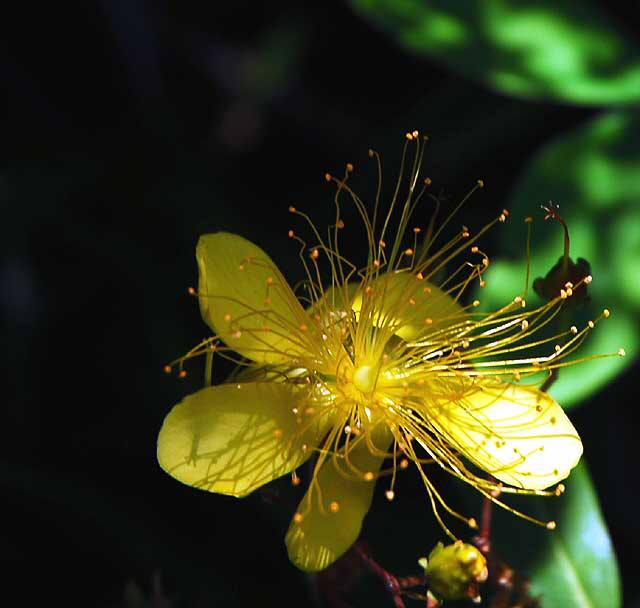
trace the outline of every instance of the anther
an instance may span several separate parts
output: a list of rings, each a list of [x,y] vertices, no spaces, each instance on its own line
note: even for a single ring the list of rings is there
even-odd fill
[[[277,440],[281,439],[283,435],[283,431],[281,429],[278,429],[274,430],[274,436]]]
[[[578,333],[578,330],[576,326],[574,325],[570,327],[570,332],[575,335],[576,334]]]
[[[592,329],[594,328],[595,324],[592,320],[589,320],[588,323],[589,328]]]
[[[560,483],[555,489],[555,491],[554,493],[558,496],[564,493],[565,489],[566,489],[564,484]]]
[[[474,300],[472,304],[474,308],[475,307],[478,307],[480,305],[480,301],[476,299],[477,300]]]
[[[289,205],[288,210],[290,213],[294,213],[296,212],[296,208],[294,206],[290,206]],[[292,236],[292,234],[289,235]],[[291,230],[290,232],[292,232]]]
[[[473,529],[477,529],[478,527],[477,520],[476,522],[475,518],[472,517],[468,519],[467,523],[469,527]]]
[[[413,230],[414,233],[417,234],[421,232],[421,228],[417,227],[414,227]]]
[[[420,281],[424,279],[423,273],[419,272],[416,274],[416,278]]]
[[[620,348],[617,354],[622,357],[626,356],[626,352],[624,348]]]
[[[554,530],[556,527],[556,522],[552,520],[552,521],[547,522],[546,527],[546,528],[550,530]]]
[[[318,259],[319,255],[319,253],[318,249],[313,249],[310,255],[311,258],[315,260]]]
[[[509,216],[509,212],[508,210],[503,208],[502,213],[503,214],[507,217]]]
[[[429,287],[424,287],[423,289],[423,293],[427,294],[431,293],[431,288]]]
[[[432,182],[431,178],[427,177],[424,180],[424,184],[428,186],[429,184],[430,186]]]
[[[292,473],[291,482],[293,486],[298,486],[300,483],[300,479],[296,472],[294,470]]]
[[[484,186],[484,181],[480,179],[477,180],[477,185],[479,188],[483,188]]]
[[[560,352],[561,350],[561,346],[558,344],[556,344],[554,348],[556,353]]]
[[[408,459],[404,458],[400,461],[399,465],[401,469],[405,469],[408,468],[409,464],[409,463]]]
[[[308,328],[306,324],[305,325],[304,323],[299,326],[300,331],[305,332],[306,332]]]
[[[339,229],[343,229],[345,225],[343,220],[341,219],[339,219],[336,224],[336,227]]]
[[[591,283],[593,279],[591,275],[587,275],[584,279],[584,283],[586,284],[590,284]]]
[[[393,490],[389,489],[390,490],[385,491],[385,495],[388,501],[392,502],[395,496],[395,492]]]
[[[415,306],[416,305],[416,301],[412,298],[409,299],[409,303],[411,306]]]
[[[374,151],[373,149],[369,149],[368,152],[369,157],[373,157],[374,155]]]
[[[289,238],[293,238],[294,236],[294,232],[293,230],[289,230],[288,232],[288,236]]]
[[[414,252],[412,248],[407,248],[404,252],[404,254],[409,256],[413,255]]]
[[[532,223],[533,221],[533,217],[529,216],[526,216],[524,220],[525,223]]]
[[[472,246],[471,249],[471,253],[475,253],[474,254],[478,252],[478,247],[476,246]]]
[[[407,140],[411,141],[413,138],[412,134],[408,132],[407,131],[406,135],[405,135]]]
[[[372,481],[374,478],[374,473],[369,471],[365,473],[363,477],[365,481]]]
[[[303,519],[303,515],[299,512],[294,514],[293,519],[294,522],[299,524],[300,523],[301,523]]]
[[[346,168],[347,172],[352,172],[354,169],[354,165],[351,163],[347,163]]]
[[[603,311],[603,315],[606,319],[607,318],[610,316],[610,312],[609,309],[604,309]]]
[[[336,513],[339,511],[340,507],[339,503],[336,501],[332,501],[329,506],[329,508],[331,512]]]
[[[187,290],[189,295],[195,296],[196,295],[196,291],[193,287],[189,287]]]
[[[418,130],[414,130],[412,133],[412,134],[414,138],[418,138],[419,134]]]
[[[568,296],[567,291],[563,289],[561,289],[560,292],[560,298],[562,299],[566,299]]]
[[[179,378],[184,378],[188,375],[187,374],[186,370],[180,370],[179,375],[178,373]]]
[[[272,303],[272,301],[270,297],[266,297],[264,301],[264,303],[266,306],[270,306]]]
[[[385,248],[386,246],[386,242],[384,240],[380,240],[379,243],[380,247]]]
[[[172,370],[171,366],[167,365],[163,367],[163,369],[165,373],[170,374]]]
[[[239,338],[241,337],[242,333],[240,330],[238,330],[232,334],[234,338],[238,339]]]
[[[326,172],[324,177],[327,182],[330,182],[332,178],[331,174]]]
[[[524,331],[526,331],[529,325],[529,323],[526,319],[521,322],[521,329]]]
[[[273,277],[269,276],[266,280],[267,285],[272,285],[273,283]]]
[[[226,322],[230,322],[232,318],[230,314],[228,313],[223,316],[225,317],[223,317]]]

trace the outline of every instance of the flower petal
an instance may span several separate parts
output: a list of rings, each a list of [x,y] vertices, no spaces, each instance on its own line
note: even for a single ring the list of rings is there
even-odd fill
[[[328,458],[322,466],[314,485],[308,489],[299,507],[299,514],[303,516],[299,523],[294,516],[285,539],[290,559],[299,568],[306,571],[317,571],[328,567],[354,543],[360,532],[363,520],[370,507],[375,486],[375,480],[367,481],[355,478],[338,469],[332,458]],[[363,438],[349,453],[349,461],[361,471],[376,473],[384,462],[384,456],[380,454],[373,454]],[[370,439],[380,452],[386,452],[392,440],[392,436],[386,424],[379,424],[371,430]]]
[[[385,273],[371,283],[371,293],[367,294],[360,290],[353,300],[352,307],[359,315],[365,314],[376,327],[389,326],[394,333],[406,341],[417,340],[434,331],[465,320],[466,316],[463,309],[451,296],[435,285],[425,280],[418,280],[417,276],[407,271]]]
[[[548,394],[531,387],[486,381],[464,387],[457,398],[444,399],[436,398],[428,409],[429,423],[455,448],[471,461],[501,481],[516,487],[533,490],[546,488],[566,478],[579,461],[583,450],[579,435],[562,409]]]
[[[310,416],[304,413],[309,394],[308,390],[294,389],[288,384],[266,383],[226,384],[205,388],[187,397],[172,409],[165,419],[158,438],[157,455],[160,466],[173,477],[186,484],[206,490],[241,497],[246,495],[266,483],[291,471],[307,460],[315,446],[321,441],[331,424],[331,409],[315,408],[316,413]],[[304,449],[302,444],[307,444],[309,449]],[[296,407],[299,413],[291,412]]]
[[[304,309],[275,264],[264,251],[249,241],[237,235],[222,232],[200,236],[197,247],[196,256],[199,268],[199,301],[203,319],[222,340],[242,355],[256,362],[275,364],[284,362],[308,349],[300,339],[297,330],[307,319]]]

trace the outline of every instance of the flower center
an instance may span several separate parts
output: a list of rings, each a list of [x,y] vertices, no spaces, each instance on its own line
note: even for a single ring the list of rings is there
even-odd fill
[[[371,393],[375,387],[378,375],[378,373],[375,367],[370,365],[362,365],[357,367],[353,373],[352,380],[354,386],[363,393]]]

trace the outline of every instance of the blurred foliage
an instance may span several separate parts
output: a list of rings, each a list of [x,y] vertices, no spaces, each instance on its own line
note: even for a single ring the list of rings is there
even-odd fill
[[[448,2],[444,0],[352,0],[352,5],[360,14],[376,23],[412,52],[428,56],[469,77],[484,83],[498,92],[530,98],[589,104],[617,103],[624,104],[640,101],[640,50],[629,36],[626,40],[611,19],[595,6],[586,3],[546,0],[541,2],[509,0],[486,0],[480,4]]]
[[[601,115],[588,124],[546,145],[533,159],[516,185],[507,205],[513,221],[520,222],[528,215],[542,219],[544,212],[535,207],[550,198],[557,204],[569,228],[572,258],[583,257],[590,262],[593,281],[589,286],[591,301],[582,311],[570,311],[562,320],[566,327],[596,317],[605,305],[611,312],[610,318],[604,319],[590,335],[576,357],[593,357],[625,348],[626,356],[595,360],[562,370],[549,392],[566,407],[574,406],[599,390],[634,362],[640,351],[640,211],[637,206],[640,195],[640,123],[633,113],[620,112]],[[502,231],[501,258],[494,261],[487,273],[487,287],[481,292],[483,307],[494,308],[514,296],[514,286],[521,285],[525,267],[524,250],[524,227],[518,229],[522,237],[513,239],[516,226]],[[546,225],[537,220],[533,226],[531,277],[544,276],[562,254],[564,233],[560,225],[550,219]],[[534,306],[537,296],[531,291],[528,296]]]
[[[558,527],[553,531],[547,531],[522,521],[505,512],[495,512],[493,525],[493,546],[514,566],[531,578],[531,595],[540,598],[541,607],[550,608],[583,608],[600,607],[615,608],[621,606],[621,592],[615,555],[586,464],[584,459],[571,474],[565,494],[558,498],[530,497],[515,502],[528,514],[545,521],[554,520]]]

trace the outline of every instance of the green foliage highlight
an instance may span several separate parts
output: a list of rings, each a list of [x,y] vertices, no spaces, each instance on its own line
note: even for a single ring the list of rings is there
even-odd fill
[[[467,3],[453,3],[442,0],[352,0],[353,7],[360,13],[378,24],[401,44],[416,53],[433,57],[451,68],[477,80],[502,93],[518,96],[586,104],[632,103],[640,99],[640,51],[634,43],[626,38],[606,16],[594,6],[565,1],[520,2],[505,0],[487,0],[471,9]]]
[[[549,392],[565,407],[572,406],[601,389],[631,364],[640,352],[640,212],[637,208],[640,185],[640,121],[630,113],[619,112],[604,115],[586,126],[549,144],[533,160],[516,187],[508,205],[512,221],[519,222],[528,215],[538,218],[533,227],[531,278],[545,275],[563,252],[563,231],[555,222],[542,223],[543,212],[537,206],[550,197],[557,204],[569,227],[572,258],[585,257],[590,263],[594,281],[589,286],[590,304],[558,320],[568,325],[582,324],[595,317],[606,307],[612,312],[591,334],[576,356],[590,357],[625,349],[626,357],[615,357],[584,363],[562,371]],[[494,259],[487,273],[487,286],[477,294],[486,309],[493,307],[519,293],[525,261],[522,244],[525,230],[522,226],[522,239],[514,238],[513,231],[504,230],[499,251],[511,256],[512,260]],[[533,306],[538,297],[530,291],[528,298]]]

